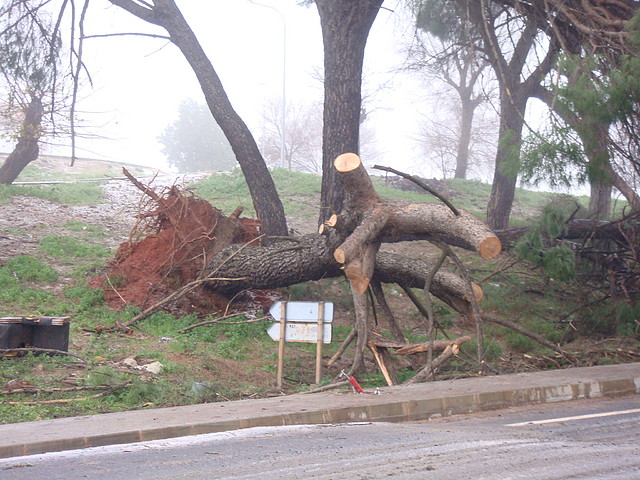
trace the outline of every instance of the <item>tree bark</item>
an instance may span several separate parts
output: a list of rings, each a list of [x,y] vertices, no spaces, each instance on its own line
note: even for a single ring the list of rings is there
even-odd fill
[[[524,113],[526,105],[526,97],[516,99],[507,92],[515,92],[505,85],[501,92],[501,100],[499,137],[491,195],[487,208],[487,225],[496,230],[507,228],[515,194],[516,182],[520,165],[519,158],[522,135],[522,129],[524,125]]]
[[[423,288],[433,267],[423,260],[379,253],[378,249],[384,238],[394,234],[410,233],[428,239],[431,232],[446,232],[452,236],[462,238],[466,244],[486,259],[499,254],[501,247],[500,240],[478,219],[463,211],[456,215],[447,207],[435,204],[397,205],[382,202],[373,189],[363,166],[356,155],[346,164],[342,155],[336,162],[340,175],[345,177],[345,184],[359,194],[347,196],[355,203],[349,203],[336,228],[326,227],[323,234],[288,239],[270,247],[231,246],[212,259],[207,271],[209,276],[234,278],[238,280],[214,283],[213,287],[222,293],[236,293],[246,289],[276,288],[345,273],[349,279],[355,295],[363,295],[372,279],[403,285],[412,288]],[[447,271],[438,271],[431,285],[432,293],[463,315],[469,316],[471,311],[466,281]],[[473,296],[481,297],[482,293],[477,286]]]
[[[178,47],[193,70],[199,82],[212,115],[223,131],[229,142],[239,163],[250,191],[256,213],[262,224],[262,231],[269,236],[286,236],[288,232],[284,210],[272,178],[256,143],[247,126],[234,109],[214,68],[187,22],[173,0],[156,0],[152,6],[147,7],[130,0],[108,0],[113,4],[120,7],[141,19],[164,28],[170,36],[172,42]]]
[[[337,156],[346,152],[359,153],[359,132],[361,109],[361,83],[365,45],[371,27],[383,2],[379,0],[351,0],[347,1],[325,0],[315,0],[320,18],[324,45],[324,83],[323,170],[319,224],[321,224],[333,214],[341,211],[345,197],[345,193],[333,167],[333,161]]]
[[[8,185],[12,184],[26,166],[31,162],[37,159],[39,154],[39,149],[38,142],[41,135],[41,123],[44,112],[43,106],[40,98],[32,97],[30,102],[26,110],[17,144],[0,168],[0,184]]]
[[[469,146],[470,146],[474,112],[478,103],[474,101],[468,95],[464,98],[460,93],[461,107],[462,109],[460,121],[460,132],[456,160],[456,166],[454,178],[459,179],[466,179],[469,162]]]
[[[519,37],[513,41],[511,52],[502,51],[496,30],[496,22],[521,22],[520,15],[494,17],[493,11],[480,2],[469,2],[468,7],[470,17],[477,27],[483,39],[485,49],[497,75],[500,91],[500,126],[492,190],[487,209],[487,224],[494,230],[507,228],[513,202],[517,177],[520,167],[519,159],[524,118],[527,102],[543,78],[550,70],[557,56],[557,45],[552,41],[548,47],[546,55],[526,78],[522,79],[524,69],[530,52],[534,46],[538,31],[537,25],[533,19],[524,19],[524,26],[519,25]]]

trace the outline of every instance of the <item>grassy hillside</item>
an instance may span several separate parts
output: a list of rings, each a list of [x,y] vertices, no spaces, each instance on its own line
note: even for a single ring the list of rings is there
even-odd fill
[[[104,271],[120,242],[126,240],[137,213],[139,193],[105,196],[100,183],[84,183],[0,187],[0,316],[31,315],[69,316],[71,320],[70,350],[76,357],[35,356],[0,358],[0,384],[16,381],[29,386],[27,393],[0,392],[0,422],[13,422],[101,412],[246,398],[274,394],[277,344],[265,334],[270,320],[261,320],[262,312],[184,331],[180,330],[213,317],[206,315],[157,312],[128,333],[95,333],[101,328],[127,321],[140,310],[129,306],[117,311],[106,306],[101,291],[90,288],[87,281]],[[581,307],[593,292],[574,282],[557,282],[538,269],[507,254],[488,262],[471,255],[462,256],[475,280],[484,289],[483,311],[507,318],[555,342],[581,352],[572,363],[526,337],[499,326],[487,325],[485,344],[489,368],[495,373],[625,361],[640,353],[634,320],[638,314],[631,305],[626,313],[612,309],[606,301]],[[320,177],[277,169],[272,172],[291,226],[304,234],[315,230],[320,190]],[[340,278],[292,286],[278,293],[289,300],[332,300],[336,311],[334,341],[324,349],[326,359],[335,352],[354,322],[348,285]],[[252,216],[251,201],[241,172],[217,173],[188,187],[228,214],[239,204],[248,208],[244,216]],[[286,391],[305,389],[313,382],[315,345],[288,344],[285,368]],[[424,322],[404,293],[394,285],[385,286],[386,296],[409,341],[425,341]],[[491,186],[474,181],[450,181],[444,193],[458,206],[483,217]],[[53,160],[45,166],[33,165],[20,178],[25,181],[119,176],[120,165],[101,165],[70,174]],[[513,225],[530,223],[548,201],[580,201],[552,194],[517,190]],[[475,340],[463,346],[461,355],[440,372],[440,378],[476,375]],[[443,304],[434,302],[436,317],[443,329],[438,335],[474,335],[474,326],[465,324]],[[435,201],[428,195],[401,191],[385,186],[383,177],[373,180],[382,197],[414,202]],[[384,383],[373,364],[368,364],[366,375],[359,379],[366,389]],[[325,373],[324,384],[350,363],[350,351],[346,357]],[[409,378],[413,373],[402,358],[396,358],[401,378]],[[409,251],[413,255],[433,254],[422,244]],[[144,369],[154,362],[161,362],[159,374]],[[82,387],[74,392],[52,392],[52,388]],[[137,176],[149,171],[130,169]],[[106,199],[123,202],[114,207]],[[118,289],[116,278],[108,288]]]

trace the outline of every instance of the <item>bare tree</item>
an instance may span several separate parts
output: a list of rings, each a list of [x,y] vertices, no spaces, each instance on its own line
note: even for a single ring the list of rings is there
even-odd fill
[[[286,118],[287,129],[285,133],[285,167],[292,170],[322,174],[322,110],[321,105],[317,104],[304,105],[299,103],[295,105],[287,105]],[[282,138],[281,126],[282,110],[282,102],[278,99],[273,99],[265,104],[263,111],[263,132],[260,140],[261,148],[267,162],[274,166],[280,166]]]
[[[3,32],[0,36],[0,86],[4,99],[2,113],[8,136],[16,142],[15,147],[0,168],[0,184],[11,184],[28,164],[38,158],[40,141],[43,136],[54,134],[55,126],[54,117],[65,105],[65,95],[60,91],[64,83],[59,71],[61,44],[60,36],[54,32],[54,27],[50,18],[41,10],[16,1],[8,3],[0,9],[0,28]]]
[[[364,52],[369,32],[382,4],[382,0],[355,0],[349,1],[315,0],[320,17],[324,47],[324,79],[323,160],[323,174],[321,196],[320,223],[328,219],[332,214],[341,211],[345,198],[345,193],[335,170],[332,166],[334,159],[341,154],[348,152],[359,153],[359,130],[361,114],[362,90],[362,73],[364,58]]]
[[[415,3],[417,31],[414,40],[408,51],[409,62],[406,68],[420,72],[429,82],[430,89],[434,81],[445,83],[456,95],[456,106],[451,109],[455,115],[457,126],[453,131],[432,132],[432,140],[447,139],[455,144],[455,178],[466,178],[470,160],[475,110],[491,97],[493,79],[486,75],[490,65],[484,52],[483,43],[475,25],[467,21],[465,13],[457,3],[440,0],[422,0]],[[437,101],[440,109],[445,102]],[[440,125],[442,121],[438,120],[435,125]]]

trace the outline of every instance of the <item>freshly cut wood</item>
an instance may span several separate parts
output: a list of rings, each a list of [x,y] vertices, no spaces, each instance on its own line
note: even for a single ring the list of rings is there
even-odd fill
[[[429,349],[429,342],[413,343],[404,343],[391,340],[378,334],[371,337],[370,344],[383,348],[390,348],[396,350],[396,353],[400,355],[406,355],[425,352]],[[452,340],[444,339],[433,341],[433,351],[443,351],[450,345],[454,344],[459,346],[471,340],[471,336],[463,336]]]
[[[428,380],[434,376],[434,372],[441,366],[453,357],[458,355],[460,348],[456,343],[452,343],[445,348],[445,350],[429,365],[427,365],[409,380],[405,383],[410,384],[419,383]]]
[[[391,358],[388,350],[384,347],[380,347],[369,341],[369,347],[388,386],[397,385],[399,382],[396,371],[391,362]]]
[[[348,263],[344,269],[345,275],[350,282],[355,291],[360,294],[364,293],[367,289],[372,278],[375,267],[375,262],[376,254],[380,244],[367,244],[364,253]]]
[[[335,214],[333,214],[328,220],[322,223],[319,227],[319,232],[317,233],[323,234],[326,228],[329,227],[333,228],[337,225],[339,217]]]
[[[501,242],[484,223],[469,213],[436,204],[399,204],[383,202],[374,190],[371,180],[358,156],[352,153],[346,153],[336,158],[334,165],[348,194],[343,215],[349,217],[344,225],[354,225],[344,240],[333,252],[334,259],[344,266],[345,273],[355,291],[359,293],[366,291],[373,274],[374,259],[382,241],[400,235],[422,235],[428,239],[430,235],[445,234],[461,240],[475,250],[484,258],[492,258],[501,252]],[[469,301],[465,287],[462,291],[462,298]]]
[[[359,157],[353,153],[346,153],[337,157],[334,162],[334,166],[338,172],[348,197],[347,201],[348,205],[347,209],[347,213],[364,212],[368,208],[379,202],[380,198],[374,188],[370,178]]]
[[[433,351],[444,351],[448,346],[455,345],[459,346],[472,340],[470,336],[463,336],[452,340],[435,340],[433,347]],[[426,352],[429,348],[429,341],[417,344],[407,345],[398,349],[396,353],[403,355]]]
[[[485,259],[493,258],[501,252],[502,246],[501,241],[487,225],[479,219],[467,212],[459,210],[459,215],[455,215],[447,206],[436,204],[410,204],[402,206],[397,206],[391,210],[391,215],[387,227],[382,233],[387,236],[410,234],[445,234],[459,238],[468,244]]]

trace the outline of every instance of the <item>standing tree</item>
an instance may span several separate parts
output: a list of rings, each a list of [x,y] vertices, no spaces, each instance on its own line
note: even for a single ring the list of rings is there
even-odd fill
[[[552,41],[546,45],[546,52],[528,73],[526,66],[536,52],[539,30],[535,21],[512,10],[494,7],[484,2],[476,3],[463,2],[468,6],[469,18],[475,25],[482,36],[487,54],[497,75],[500,92],[500,124],[492,190],[487,210],[487,224],[494,229],[504,229],[508,227],[509,218],[514,198],[517,179],[520,168],[520,152],[523,130],[525,123],[525,109],[536,88],[551,69],[557,56],[557,42]]]
[[[170,41],[179,48],[194,72],[202,89],[209,109],[229,141],[239,163],[250,191],[256,213],[262,223],[263,231],[269,236],[285,236],[288,232],[284,209],[269,171],[256,143],[247,126],[232,106],[216,71],[174,0],[155,0],[151,3],[140,0],[108,0],[114,5],[151,24],[161,27],[168,33]]]
[[[362,99],[362,74],[365,48],[370,29],[383,2],[382,0],[353,0],[347,1],[315,0],[320,17],[324,48],[324,89],[323,150],[323,173],[321,195],[320,224],[333,214],[341,211],[345,198],[345,192],[333,164],[336,157],[347,152],[359,153],[359,133]]]
[[[189,172],[205,170],[226,170],[233,168],[236,164],[230,144],[219,126],[213,118],[210,111],[206,106],[190,99],[182,102],[179,107],[178,117],[172,124],[167,126],[158,139],[164,146],[163,153],[167,156],[170,165],[178,168],[180,172]]]
[[[614,2],[605,2],[598,0],[554,0],[529,2],[492,0],[495,5],[508,6],[534,23],[567,55],[583,56],[576,65],[584,64],[588,67],[576,69],[578,82],[566,83],[569,96],[562,105],[548,92],[539,92],[544,101],[553,105],[553,110],[569,125],[575,128],[581,139],[585,154],[588,158],[588,173],[592,188],[592,202],[589,209],[595,214],[602,215],[608,213],[611,186],[615,185],[626,197],[635,210],[640,203],[637,194],[612,166],[612,153],[617,153],[621,159],[631,165],[631,169],[639,173],[637,155],[640,145],[640,124],[637,119],[640,108],[637,77],[638,71],[638,51],[640,47],[638,28],[640,4],[635,0],[622,0]],[[613,123],[622,141],[613,141],[609,131]]]
[[[432,75],[446,83],[457,95],[460,104],[454,109],[458,126],[453,137],[455,164],[454,178],[466,178],[470,161],[473,132],[474,114],[476,110],[487,98],[487,93],[481,79],[489,64],[483,52],[482,40],[473,25],[465,20],[465,13],[457,3],[440,0],[420,0],[416,6],[416,28],[433,36],[439,45],[435,46],[431,38],[425,39],[417,34],[416,43],[411,53],[412,59],[410,67],[431,71]],[[439,139],[448,138],[447,142],[451,149],[451,136],[444,132],[438,132]]]
[[[292,170],[316,173],[322,173],[321,153],[322,149],[322,117],[321,106],[316,104],[306,105],[298,104],[294,106],[287,106],[286,110],[287,128],[285,132],[285,167]],[[263,120],[264,130],[260,142],[263,153],[267,162],[274,166],[282,166],[280,152],[281,148],[282,104],[280,100],[274,99],[266,103],[263,113]]]
[[[5,98],[4,108],[2,113],[11,132],[9,136],[16,140],[16,146],[0,168],[0,184],[11,184],[28,164],[38,158],[40,138],[46,133],[43,126],[43,116],[47,113],[52,113],[60,102],[55,96],[61,45],[60,37],[52,31],[51,22],[42,12],[30,9],[24,4],[12,2],[0,9],[0,28],[3,32],[0,36],[0,67],[2,94]]]

